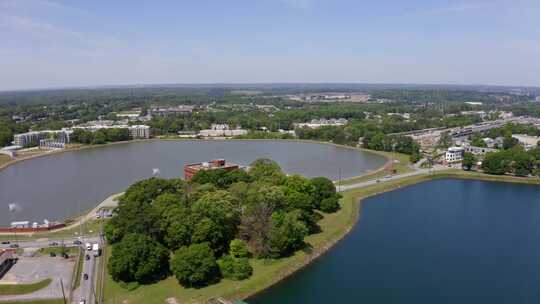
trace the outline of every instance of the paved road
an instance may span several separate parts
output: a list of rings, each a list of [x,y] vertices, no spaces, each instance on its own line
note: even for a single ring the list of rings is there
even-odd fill
[[[73,240],[51,239],[46,240],[24,241],[18,242],[20,248],[43,248],[50,247],[51,242],[56,242],[60,245],[63,240],[66,247],[71,247],[78,246],[73,243]],[[86,242],[95,243],[99,241],[99,236],[89,236],[83,238],[83,244]],[[15,244],[15,241],[11,241],[10,244],[0,244],[0,249],[8,249],[11,244]]]
[[[372,185],[383,182],[401,179],[407,177],[419,175],[426,174],[437,171],[448,170],[448,167],[437,165],[430,169],[418,169],[414,171],[401,174],[391,175],[383,178],[375,179],[363,182],[353,184],[345,185],[341,185],[337,187],[339,192],[366,187]]]
[[[99,263],[100,257],[94,257],[93,252],[87,250],[84,254],[89,256],[88,260],[84,259],[83,268],[81,274],[81,281],[80,286],[77,293],[76,292],[72,302],[76,303],[80,302],[81,298],[85,299],[86,303],[95,303],[95,296],[96,272],[99,267]],[[84,281],[84,276],[86,274],[88,275],[88,279]]]

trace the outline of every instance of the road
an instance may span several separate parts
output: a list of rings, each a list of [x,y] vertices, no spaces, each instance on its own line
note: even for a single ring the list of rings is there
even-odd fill
[[[430,169],[424,169],[418,168],[414,171],[409,172],[401,174],[392,175],[388,175],[387,177],[376,179],[366,181],[353,184],[345,185],[339,185],[337,190],[340,192],[361,188],[388,181],[396,180],[401,179],[407,177],[419,175],[426,174],[437,171],[448,170],[449,168],[444,166],[436,165]]]
[[[24,241],[18,242],[20,248],[41,248],[52,247],[49,245],[53,242],[57,242],[61,246],[63,240],[66,247],[73,247],[78,246],[71,240],[67,241],[62,239],[45,239],[47,240]],[[100,241],[98,236],[89,236],[83,238],[83,246],[85,242],[95,243]],[[11,244],[15,244],[15,241],[11,241],[10,244],[0,244],[0,249],[8,249]],[[54,247],[56,246],[51,246]]]
[[[74,296],[73,303],[78,303],[83,297],[87,303],[95,303],[95,296],[96,277],[96,272],[99,266],[100,257],[94,257],[94,253],[90,251],[86,251],[84,256],[88,255],[89,259],[84,258],[83,268],[81,272],[81,280],[80,286],[77,293],[78,297]],[[86,281],[84,278],[85,273],[88,275],[88,279]]]

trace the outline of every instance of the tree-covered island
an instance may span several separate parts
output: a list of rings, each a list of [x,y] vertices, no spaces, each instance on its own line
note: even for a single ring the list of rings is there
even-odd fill
[[[113,245],[107,268],[112,278],[128,289],[135,288],[140,284],[156,283],[172,274],[183,287],[202,287],[219,282],[223,278],[242,280],[250,277],[253,271],[249,260],[256,259],[279,259],[292,254],[297,250],[309,248],[310,244],[304,241],[306,236],[320,231],[318,224],[323,212],[328,213],[338,211],[340,197],[332,181],[323,177],[310,179],[297,175],[285,175],[276,163],[267,159],[259,159],[251,164],[249,171],[239,169],[227,172],[223,170],[201,171],[189,182],[178,179],[164,179],[155,177],[138,182],[129,187],[121,198],[114,217],[107,223],[105,231],[108,242]]]

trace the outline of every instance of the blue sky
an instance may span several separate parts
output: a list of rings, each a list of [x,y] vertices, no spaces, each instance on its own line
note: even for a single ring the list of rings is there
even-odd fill
[[[0,0],[0,90],[58,87],[127,84],[186,83],[332,82],[527,85],[540,86],[540,1],[536,0],[432,0],[272,0],[122,1]]]

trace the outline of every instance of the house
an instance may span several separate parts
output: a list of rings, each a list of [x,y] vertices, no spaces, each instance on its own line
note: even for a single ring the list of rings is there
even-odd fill
[[[462,147],[450,147],[445,154],[445,161],[448,163],[459,162],[463,160],[463,156],[465,149]]]

